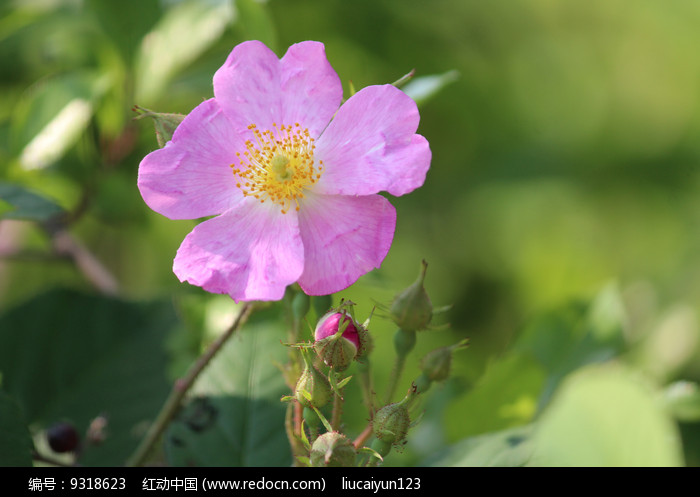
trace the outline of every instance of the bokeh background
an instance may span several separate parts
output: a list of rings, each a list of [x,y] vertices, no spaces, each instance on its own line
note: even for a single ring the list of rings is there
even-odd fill
[[[170,221],[148,210],[135,186],[139,161],[158,145],[149,119],[134,120],[133,104],[162,112],[186,113],[212,94],[211,79],[234,45],[247,39],[261,39],[281,56],[290,44],[307,39],[325,42],[327,55],[347,89],[392,82],[415,67],[417,79],[405,90],[420,99],[421,132],[430,142],[434,160],[424,186],[406,197],[391,199],[399,214],[395,241],[383,266],[340,295],[357,302],[361,318],[415,280],[422,258],[430,263],[425,284],[434,304],[453,306],[435,322],[451,324],[448,329],[423,331],[405,381],[418,374],[418,357],[430,349],[469,337],[470,349],[455,354],[452,380],[433,389],[423,405],[424,415],[405,450],[388,463],[417,464],[464,438],[527,426],[539,419],[562,378],[592,362],[625,370],[622,389],[643,384],[644,400],[674,442],[666,459],[607,459],[586,453],[579,459],[553,459],[554,464],[700,464],[697,382],[700,378],[697,313],[700,305],[700,56],[700,4],[694,0],[658,1],[454,0],[356,0],[352,2],[305,0],[120,0],[4,0],[0,7],[0,178],[4,185],[19,185],[53,201],[69,213],[68,240],[56,237],[58,227],[29,220],[0,220],[0,311],[9,315],[0,325],[13,323],[13,310],[51,289],[65,287],[142,303],[165,299],[207,315],[232,304],[180,283],[171,271],[172,257],[195,221]],[[377,390],[390,375],[392,324],[379,313],[375,320]],[[205,340],[200,331],[180,332],[168,352],[170,376],[182,370]],[[600,411],[614,410],[631,424],[637,417],[595,390],[616,392],[618,377],[595,370],[590,400]],[[584,410],[560,391],[555,433],[571,434],[586,423],[574,418]],[[614,320],[615,338],[587,349],[588,323],[597,319],[599,308],[607,309],[603,321]],[[685,415],[659,400],[678,390],[689,394]],[[366,416],[359,401],[347,410],[349,431],[362,429]],[[64,243],[86,253],[75,264],[61,251]],[[11,218],[14,207],[7,194],[0,201],[0,216]],[[29,416],[31,429],[38,432],[50,419]],[[626,438],[617,444],[631,450]]]

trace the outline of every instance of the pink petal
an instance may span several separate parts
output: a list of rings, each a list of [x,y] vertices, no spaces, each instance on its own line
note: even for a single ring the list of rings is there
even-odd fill
[[[415,134],[420,119],[415,102],[404,93],[391,85],[366,87],[343,104],[326,130],[316,142],[315,160],[323,160],[324,172],[315,190],[322,194],[365,195],[386,191],[397,196],[410,192],[423,184],[431,159],[431,153],[427,140],[421,136]]]
[[[304,271],[298,281],[303,290],[310,295],[322,295],[334,293],[348,287],[364,274],[379,266],[388,253],[394,234],[396,219],[396,210],[386,199],[379,195],[372,195],[360,197],[348,196],[332,196],[309,194],[305,198],[299,214],[299,224],[304,247]]]
[[[279,59],[269,48],[259,41],[248,41],[237,45],[229,55],[225,63],[214,75],[213,82],[215,98],[240,132],[245,132],[249,124],[254,124],[263,129],[272,129],[272,123],[280,120],[282,106]]]
[[[236,161],[235,151],[244,148],[241,138],[235,133],[232,126],[213,98],[197,106],[177,128],[172,139],[164,148],[156,150],[145,157],[139,166],[138,185],[145,202],[153,210],[172,219],[191,219],[218,214],[227,210],[242,196],[229,165]]]
[[[343,93],[342,85],[338,76],[331,66],[326,57],[324,45],[318,42],[306,41],[291,46],[281,60],[282,72],[282,82],[283,115],[281,119],[284,124],[300,123],[303,127],[309,129],[311,136],[318,137],[328,124],[340,105]]]
[[[255,124],[260,129],[272,129],[272,123],[291,125],[298,122],[314,136],[318,136],[328,123],[342,101],[342,84],[327,60],[323,43],[309,41],[292,45],[281,60],[261,42],[249,41],[236,46],[214,77],[214,91],[216,99],[241,132],[245,132],[248,125]]]
[[[295,213],[282,214],[277,206],[269,202],[262,204],[249,197],[243,200],[228,212],[199,224],[185,239],[178,250],[172,269],[180,280],[199,286],[208,292],[229,294],[234,300],[278,300],[282,298],[286,286],[297,280],[303,269],[304,251]]]

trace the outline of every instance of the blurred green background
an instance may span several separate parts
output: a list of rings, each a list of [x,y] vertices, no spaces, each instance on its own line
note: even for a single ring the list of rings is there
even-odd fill
[[[440,322],[450,322],[449,331],[423,331],[405,381],[418,374],[418,357],[430,349],[470,337],[470,348],[454,355],[453,379],[431,391],[423,407],[425,415],[405,450],[388,463],[415,464],[463,438],[525,426],[538,419],[549,420],[539,439],[543,446],[583,426],[575,418],[587,398],[606,413],[607,391],[619,419],[602,419],[596,426],[634,419],[637,386],[661,433],[676,440],[661,459],[598,458],[586,453],[579,458],[542,459],[553,464],[700,464],[700,409],[694,384],[700,379],[697,312],[700,301],[700,56],[700,4],[693,0],[562,1],[550,0],[357,0],[352,2],[309,0],[203,0],[5,0],[0,8],[0,182],[29,189],[71,213],[67,230],[99,263],[81,271],[63,256],[47,216],[29,214],[30,221],[0,220],[0,312],[6,312],[57,286],[95,292],[88,273],[101,291],[135,302],[174,298],[180,317],[188,305],[204,316],[213,307],[230,305],[178,281],[170,269],[177,247],[196,222],[167,220],[146,208],[135,185],[139,161],[157,146],[151,122],[134,119],[133,104],[164,112],[186,113],[212,94],[211,77],[237,42],[259,38],[281,56],[290,44],[307,39],[321,41],[345,88],[392,82],[415,67],[417,77],[436,75],[434,89],[420,99],[421,132],[430,142],[434,160],[424,186],[406,197],[391,199],[399,214],[395,242],[382,267],[339,295],[357,302],[362,319],[376,302],[384,304],[416,278],[421,258],[429,262],[426,286],[435,305],[453,305]],[[377,342],[377,390],[381,390],[391,368],[391,323],[377,316],[373,329]],[[181,333],[170,348],[170,376],[180,371],[198,348],[202,335]],[[612,361],[623,373],[590,372],[580,390],[567,374],[588,364]],[[690,414],[683,415],[658,398],[687,386]],[[349,406],[349,432],[361,430],[367,413]],[[0,193],[0,215],[11,219],[15,204]],[[540,416],[554,391],[559,403]],[[630,388],[634,391],[622,408],[615,404]],[[566,376],[568,390],[556,389]],[[33,431],[50,421],[37,419]],[[416,84],[405,91],[421,95]]]

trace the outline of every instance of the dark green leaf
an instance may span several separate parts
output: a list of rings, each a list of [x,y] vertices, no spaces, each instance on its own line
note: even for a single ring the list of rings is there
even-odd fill
[[[96,296],[85,295],[66,290],[53,290],[11,310],[0,317],[0,369],[3,373],[3,387],[19,401],[29,422],[46,426],[58,420],[70,420],[83,434],[94,417],[103,416],[107,419],[106,439],[100,446],[86,446],[80,462],[87,465],[121,465],[137,443],[148,423],[157,414],[170,388],[166,379],[167,359],[164,347],[166,336],[175,323],[175,316],[170,303],[132,303]]]
[[[0,467],[17,466],[32,466],[32,458],[31,453],[33,444],[18,404],[4,392],[0,391]]]
[[[166,453],[169,463],[178,466],[288,466],[291,462],[291,455],[284,427],[286,404],[279,401],[282,396],[289,393],[277,364],[286,363],[288,350],[279,342],[284,336],[284,324],[269,312],[262,315],[254,315],[246,326],[228,342],[204,372],[194,388],[195,396],[168,431],[166,441]]]
[[[17,219],[44,222],[61,214],[64,212],[62,208],[52,201],[38,194],[32,192],[18,185],[8,183],[0,182],[0,198],[3,202],[0,203],[0,218],[11,219]],[[9,203],[9,208],[5,205]]]

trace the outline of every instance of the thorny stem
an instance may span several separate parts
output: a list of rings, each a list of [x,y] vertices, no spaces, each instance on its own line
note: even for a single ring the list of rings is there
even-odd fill
[[[185,396],[201,373],[226,342],[248,319],[254,308],[254,303],[246,302],[231,326],[215,341],[210,345],[203,355],[201,355],[188,371],[185,377],[176,380],[170,394],[157,417],[150,427],[146,435],[130,458],[126,461],[128,467],[141,466],[164,431],[178,411]]]

